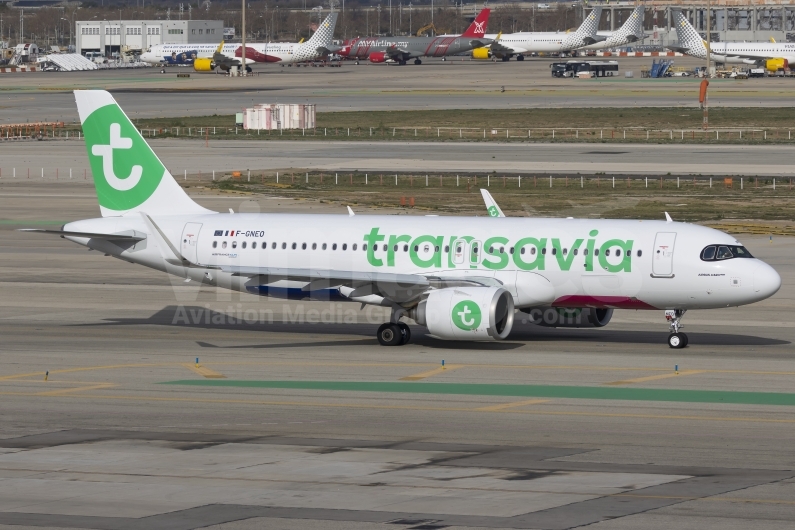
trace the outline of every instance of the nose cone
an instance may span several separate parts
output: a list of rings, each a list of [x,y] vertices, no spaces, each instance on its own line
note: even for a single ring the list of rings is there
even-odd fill
[[[768,298],[777,292],[781,286],[781,280],[780,276],[774,268],[764,262],[754,270],[753,281],[754,290],[760,297],[760,299]]]
[[[140,57],[140,60],[147,63],[152,63],[156,62],[154,56],[155,55],[150,52],[145,52],[147,53],[143,53]]]

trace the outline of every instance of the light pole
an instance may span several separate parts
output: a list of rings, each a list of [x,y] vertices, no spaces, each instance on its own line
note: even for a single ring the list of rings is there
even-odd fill
[[[246,0],[242,0],[241,22],[242,40],[241,61],[243,70],[241,75],[246,75],[246,27],[245,20],[246,4]]]

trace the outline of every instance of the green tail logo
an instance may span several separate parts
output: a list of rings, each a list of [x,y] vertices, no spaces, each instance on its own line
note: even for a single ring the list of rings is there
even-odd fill
[[[166,169],[155,155],[123,112],[115,103],[95,109],[85,120],[83,126],[88,153],[100,205],[105,208],[118,211],[130,210],[140,205],[154,193],[166,173]]]

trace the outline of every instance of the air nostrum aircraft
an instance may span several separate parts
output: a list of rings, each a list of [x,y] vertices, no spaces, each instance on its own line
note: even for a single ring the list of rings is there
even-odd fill
[[[526,313],[540,325],[605,326],[615,308],[665,311],[670,323],[669,346],[677,348],[687,345],[687,336],[679,330],[685,310],[730,307],[753,303],[774,295],[782,282],[774,268],[754,257],[732,236],[707,227],[670,221],[512,218],[499,217],[499,208],[489,208],[492,217],[217,213],[200,206],[185,193],[108,92],[99,90],[80,90],[75,95],[102,217],[66,223],[60,230],[27,229],[57,235],[107,255],[216,287],[287,299],[342,300],[391,308],[391,318],[376,331],[381,345],[402,345],[410,340],[410,328],[401,319],[409,317],[440,339],[484,341],[505,339],[511,333],[516,309]]]

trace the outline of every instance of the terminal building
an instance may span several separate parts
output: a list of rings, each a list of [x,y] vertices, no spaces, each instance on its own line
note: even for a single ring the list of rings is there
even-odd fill
[[[211,20],[109,20],[76,21],[75,28],[77,53],[98,52],[105,56],[124,51],[132,53],[139,53],[154,45],[169,43],[177,44],[196,43],[219,43],[223,38],[223,22]]]
[[[795,42],[795,0],[712,0],[710,12],[710,30],[712,42],[742,41],[751,42],[769,42],[771,38],[779,42]],[[693,2],[686,0],[656,0],[647,4],[644,27],[648,35],[643,44],[663,46],[676,45],[676,32],[672,25],[673,18],[669,8],[679,8],[696,29],[706,40],[707,24],[707,13],[706,2]],[[634,2],[625,1],[613,2],[592,1],[582,5],[585,15],[594,7],[600,4],[603,8],[600,30],[617,30],[628,17],[635,6]]]

